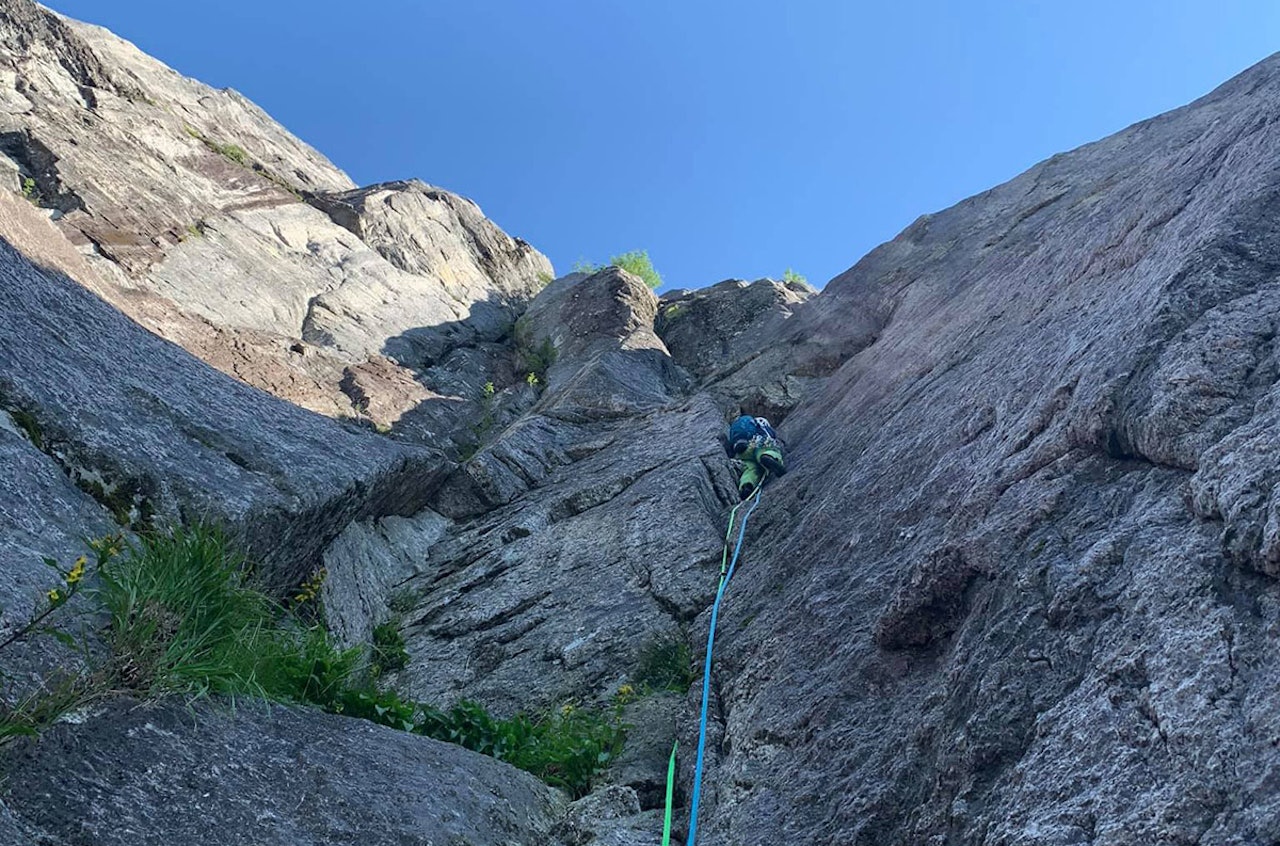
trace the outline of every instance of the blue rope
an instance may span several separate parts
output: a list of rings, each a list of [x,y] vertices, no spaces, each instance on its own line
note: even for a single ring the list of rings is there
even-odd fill
[[[712,611],[705,658],[699,736],[691,802],[689,830],[686,846],[695,845],[707,727],[710,680],[715,632],[719,608],[726,588],[732,576],[741,551],[748,519],[759,503],[763,486],[763,478],[754,495],[754,501],[743,517],[732,559],[727,571],[722,574]]]

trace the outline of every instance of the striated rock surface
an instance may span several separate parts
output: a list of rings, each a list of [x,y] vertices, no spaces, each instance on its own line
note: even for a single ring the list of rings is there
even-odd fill
[[[700,843],[791,842],[880,844],[1269,843],[1280,837],[1276,750],[1280,587],[1269,573],[1278,463],[1263,441],[1274,440],[1278,261],[1280,62],[1272,58],[1192,105],[1040,165],[1009,183],[918,222],[835,281],[813,302],[815,324],[881,322],[880,334],[786,420],[795,470],[771,488],[725,614],[708,808]]]
[[[442,391],[434,374],[410,391],[415,375],[457,346],[495,340],[508,332],[521,307],[553,274],[544,256],[496,228],[471,201],[416,181],[357,189],[345,174],[235,91],[214,89],[182,76],[103,29],[62,18],[26,0],[4,0],[0,6],[0,128],[0,182],[47,212],[69,244],[81,250],[104,282],[98,292],[148,327],[239,379],[323,414],[361,418],[384,427]],[[443,408],[456,412],[437,424],[452,429],[470,409],[468,396]],[[352,373],[371,368],[382,374],[351,390]]]
[[[275,565],[270,580],[279,587],[294,584],[319,562],[323,547],[351,520],[417,511],[444,465],[437,454],[345,428],[226,377],[172,344],[154,336],[63,273],[36,267],[6,243],[0,245],[0,357],[0,407],[20,416],[38,436],[40,450],[51,456],[69,477],[113,509],[121,520],[144,526],[152,519],[223,521],[237,530],[256,554]]]
[[[470,843],[509,846],[551,843],[550,832],[562,813],[564,799],[531,776],[492,759],[455,746],[350,719],[277,707],[241,705],[236,710],[146,706],[124,701],[86,716],[81,724],[56,726],[38,742],[23,742],[11,755],[0,813],[0,836],[5,843],[153,845],[251,843],[261,846],[313,846],[346,842],[385,846]]]
[[[498,714],[611,701],[624,683],[639,687],[632,740],[597,792],[571,805],[499,765],[360,724],[279,709],[241,717],[110,710],[5,757],[15,776],[0,808],[0,840],[108,843],[133,827],[175,842],[208,814],[265,826],[282,843],[360,839],[368,826],[391,842],[656,844],[665,753],[679,736],[681,809],[690,789],[699,694],[648,692],[639,681],[650,646],[687,642],[700,663],[735,486],[715,434],[740,409],[783,418],[791,471],[767,486],[720,620],[699,844],[802,843],[1022,846],[1155,843],[1212,846],[1280,843],[1280,705],[1280,462],[1277,458],[1280,304],[1280,58],[1269,59],[1194,104],[1041,164],[1006,184],[920,220],[817,293],[764,280],[657,297],[617,268],[550,281],[536,252],[494,230],[468,202],[413,181],[359,189],[232,94],[203,93],[110,37],[12,0],[0,0],[14,79],[0,79],[16,179],[33,178],[52,224],[22,200],[0,206],[10,248],[0,248],[0,451],[15,470],[0,506],[0,602],[44,589],[31,554],[73,555],[76,524],[99,530],[107,513],[73,490],[73,478],[128,515],[232,519],[286,579],[324,562],[328,621],[340,640],[357,645],[383,621],[398,620],[411,660],[390,682],[409,695],[441,705],[472,698]],[[89,190],[104,162],[50,141],[81,130],[68,116],[125,127],[186,183],[115,210],[115,192]],[[112,309],[102,298],[243,378],[331,415],[345,402],[416,447],[319,418],[214,372]],[[149,829],[143,820],[175,797],[159,772],[205,786],[215,764],[222,775]],[[101,808],[74,832],[64,806]],[[325,800],[319,822],[297,810],[311,795]],[[463,819],[426,800],[434,784]],[[212,137],[212,127],[241,126],[246,137]],[[196,230],[163,235],[198,210]]]

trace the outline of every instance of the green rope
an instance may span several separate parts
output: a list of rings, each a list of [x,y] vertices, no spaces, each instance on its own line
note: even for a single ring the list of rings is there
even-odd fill
[[[666,802],[662,846],[669,846],[672,822],[673,800],[673,795],[676,767],[676,757],[678,746],[678,739],[673,745],[668,768],[666,791]]]

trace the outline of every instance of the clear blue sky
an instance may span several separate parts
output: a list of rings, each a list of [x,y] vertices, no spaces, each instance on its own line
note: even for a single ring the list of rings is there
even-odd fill
[[[1280,3],[1263,2],[977,0],[898,3],[845,0],[480,0],[476,2],[272,0],[243,4],[175,3],[171,0],[47,0],[57,11],[105,25],[189,76],[242,91],[363,184],[413,176],[469,196],[506,230],[529,240],[565,272],[574,261],[644,247],[670,286],[699,287],[730,277],[777,276],[790,266],[820,285],[914,220],[1016,175],[1033,163],[1189,101],[1280,48]]]

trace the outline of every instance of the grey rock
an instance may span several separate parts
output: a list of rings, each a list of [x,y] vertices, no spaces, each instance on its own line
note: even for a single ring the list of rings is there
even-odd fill
[[[24,742],[3,751],[7,779],[0,803],[0,834],[8,827],[32,838],[7,843],[126,845],[253,843],[262,846],[310,846],[346,842],[392,846],[467,843],[513,846],[551,842],[550,830],[563,812],[564,799],[528,774],[462,748],[359,721],[312,712],[239,703],[235,709],[206,705],[139,705],[126,700],[112,703],[79,725],[58,725],[37,742]]]
[[[447,519],[429,509],[425,509],[410,517],[389,517],[352,523],[325,549],[323,557],[326,575],[321,594],[328,630],[342,647],[369,644],[374,626],[394,617],[388,607],[409,580],[424,569],[432,547],[451,526]]]
[[[0,409],[0,464],[6,471],[0,474],[0,643],[8,640],[45,606],[46,591],[62,586],[60,576],[42,562],[51,557],[66,571],[80,555],[93,555],[84,542],[87,538],[100,537],[118,530],[105,510],[74,485],[51,458],[41,453],[5,411]],[[41,679],[54,667],[74,665],[74,657],[52,639],[35,637],[15,644],[3,652],[4,678],[0,679],[0,702],[11,704],[39,687]]]
[[[750,283],[742,280],[727,280],[706,288],[673,292],[662,297],[656,329],[676,361],[701,378],[734,368],[761,352],[760,335],[774,332],[795,314],[796,307],[810,299],[817,291],[807,286],[762,279]]]
[[[346,429],[222,375],[179,348],[152,335],[64,274],[37,268],[7,244],[0,244],[0,308],[8,317],[0,326],[0,404],[28,415],[43,432],[43,448],[71,476],[111,497],[137,517],[222,521],[240,533],[254,555],[273,565],[264,571],[276,588],[288,588],[319,563],[322,550],[350,521],[416,511],[423,505],[442,467],[436,454]]]
[[[5,0],[0,10],[0,112],[0,165],[11,185],[50,215],[67,243],[82,252],[102,282],[93,289],[141,323],[235,377],[317,412],[390,426],[415,406],[443,393],[430,379],[411,391],[413,375],[383,355],[424,370],[455,346],[502,337],[526,301],[551,277],[551,265],[540,253],[497,229],[469,200],[414,181],[357,189],[345,174],[235,91],[211,89],[174,71],[103,29],[68,20],[24,0]],[[435,406],[436,426],[446,444],[469,409],[463,401]],[[387,378],[366,378],[353,400],[349,391],[352,369],[371,368]]]
[[[797,319],[828,328],[840,321],[877,327],[874,337],[786,419],[793,470],[768,491],[749,541],[753,562],[732,583],[720,638],[715,719],[699,842],[982,843],[1262,843],[1276,840],[1280,807],[1265,782],[1277,764],[1270,742],[1278,715],[1268,693],[1280,678],[1274,648],[1280,585],[1268,576],[1276,462],[1265,446],[1273,403],[1277,183],[1270,164],[1280,141],[1270,116],[1280,109],[1280,63],[1272,58],[1192,105],[1040,165],[1009,183],[919,221],[833,282]]]
[[[683,695],[667,691],[644,693],[624,708],[623,721],[628,727],[625,746],[621,754],[610,766],[604,778],[611,784],[625,786],[635,791],[640,807],[647,809],[662,809],[665,805],[666,777],[672,747],[678,736],[678,728],[687,706]]]
[[[641,812],[636,795],[629,787],[610,786],[575,802],[569,807],[564,819],[555,829],[565,846],[655,846],[661,843],[662,818],[654,812]]]

